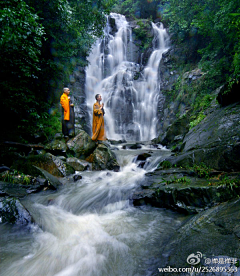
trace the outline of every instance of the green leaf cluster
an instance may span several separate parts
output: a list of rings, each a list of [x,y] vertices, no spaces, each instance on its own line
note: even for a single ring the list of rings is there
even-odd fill
[[[162,181],[159,183],[166,183],[167,185],[175,183],[176,183],[190,184],[191,183],[190,179],[185,176],[184,176],[180,178],[175,177],[177,176],[173,176],[173,177],[168,180],[167,180],[163,178],[162,177]]]
[[[3,123],[2,139],[7,139],[10,133],[9,139],[26,136],[28,141],[34,132],[44,129],[51,123],[51,114],[48,112],[52,106],[58,102],[63,87],[67,85],[69,81],[69,76],[76,66],[87,66],[86,58],[96,37],[102,35],[102,30],[106,20],[105,14],[109,13],[112,6],[115,0],[36,0],[6,0],[0,2],[0,49],[1,53],[0,58],[1,65],[0,70],[0,80],[2,105],[1,112],[1,118],[4,118]],[[49,116],[44,116],[46,111]],[[46,133],[46,136],[51,135],[51,133]]]
[[[198,164],[193,164],[195,165],[191,168],[187,168],[194,171],[195,171],[195,172],[199,178],[209,178],[210,176],[210,172],[213,170],[204,163],[202,162]]]
[[[169,0],[169,4],[163,15],[164,19],[168,22],[170,32],[175,42],[179,44],[189,41],[193,38],[198,42],[191,50],[195,56],[200,55],[200,65],[209,75],[209,77],[215,78],[215,81],[220,83],[235,81],[240,78],[240,61],[239,57],[240,51],[240,2],[237,0],[198,0],[194,1],[186,0]],[[187,44],[184,45],[188,48]]]

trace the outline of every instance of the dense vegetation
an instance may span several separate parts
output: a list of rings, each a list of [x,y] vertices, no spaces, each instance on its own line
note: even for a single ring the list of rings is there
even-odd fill
[[[60,125],[56,111],[51,108],[55,101],[59,97],[63,87],[68,83],[69,75],[76,64],[86,66],[86,57],[90,49],[95,36],[101,35],[103,25],[105,24],[105,14],[109,13],[113,0],[44,0],[40,1],[34,0],[6,0],[0,2],[0,49],[1,53],[0,58],[1,62],[0,73],[1,97],[2,101],[1,116],[3,122],[1,138],[7,139],[10,133],[10,139],[22,136],[23,140],[29,140],[34,133],[43,133],[47,136],[58,129]],[[53,93],[57,93],[56,97]]]
[[[154,20],[161,19],[169,29],[173,42],[184,47],[185,51],[189,58],[188,62],[200,62],[199,65],[220,83],[229,82],[230,84],[240,79],[240,2],[237,0],[199,0],[195,1],[187,0],[170,0],[166,1],[154,0],[124,0],[115,5],[115,9],[129,17],[137,19],[140,18],[149,18]]]
[[[0,46],[1,56],[0,79],[2,104],[1,115],[3,121],[1,138],[6,139],[9,134],[13,133],[15,137],[21,137],[26,140],[30,140],[34,133],[44,133],[46,137],[59,130],[60,124],[54,105],[61,92],[62,87],[68,83],[69,76],[76,65],[85,66],[88,54],[95,36],[100,36],[105,22],[105,14],[113,11],[121,13],[132,19],[162,20],[169,29],[173,43],[181,48],[185,57],[182,66],[186,69],[198,67],[206,72],[205,81],[201,86],[193,88],[203,91],[207,102],[209,98],[208,93],[223,84],[228,83],[228,88],[240,80],[240,0],[170,0],[166,1],[160,0],[66,0],[6,0],[0,2]],[[143,39],[150,39],[144,32],[144,23],[139,23],[138,35]],[[142,47],[144,51],[150,41],[143,41]],[[176,90],[181,85],[180,81],[176,85]],[[113,2],[117,3],[112,10]]]

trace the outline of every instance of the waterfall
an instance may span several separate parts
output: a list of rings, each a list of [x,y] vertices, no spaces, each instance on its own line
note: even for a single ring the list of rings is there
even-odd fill
[[[105,120],[107,137],[111,139],[123,139],[137,141],[137,140],[144,141],[151,140],[157,136],[156,127],[158,121],[157,114],[160,92],[160,84],[158,71],[163,52],[167,50],[167,45],[168,35],[162,24],[156,24],[152,23],[152,29],[154,34],[153,45],[153,51],[149,59],[146,67],[142,71],[140,65],[134,61],[133,54],[133,44],[132,30],[124,15],[111,13],[110,17],[108,17],[107,23],[104,32],[104,37],[96,42],[89,57],[89,65],[86,69],[86,86],[87,102],[90,118],[92,118],[92,107],[95,100],[94,96],[101,93],[105,107]],[[116,30],[112,30],[109,20],[115,20]]]

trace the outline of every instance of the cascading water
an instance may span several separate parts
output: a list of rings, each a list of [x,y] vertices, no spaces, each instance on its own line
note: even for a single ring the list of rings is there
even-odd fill
[[[157,114],[160,92],[160,86],[158,76],[158,71],[163,52],[167,50],[167,46],[168,36],[162,24],[157,25],[152,22],[152,28],[154,33],[153,46],[153,51],[150,57],[147,65],[143,71],[140,70],[140,65],[133,62],[133,53],[132,30],[123,15],[115,14],[111,14],[110,19],[114,19],[117,30],[113,36],[109,20],[105,29],[105,35],[103,39],[99,39],[93,48],[92,52],[89,57],[89,65],[86,70],[86,83],[87,105],[92,119],[92,107],[95,94],[101,94],[105,105],[105,119],[107,131],[107,137],[111,139],[119,139],[147,141],[156,137],[156,126],[158,121]]]
[[[96,172],[86,171],[81,173],[83,178],[76,182],[65,177],[65,185],[56,192],[43,192],[29,196],[22,201],[33,216],[36,224],[27,229],[9,225],[0,225],[0,247],[1,255],[0,272],[1,276],[104,276],[108,275],[115,276],[127,275],[134,276],[158,275],[157,268],[162,264],[159,251],[169,239],[169,234],[174,232],[182,222],[182,215],[163,209],[157,209],[149,207],[134,208],[129,201],[132,192],[143,178],[145,173],[152,169],[161,156],[169,155],[169,151],[152,149],[152,162],[144,169],[139,167],[132,161],[136,155],[147,151],[142,149],[137,151],[121,150],[116,151],[121,168],[121,172],[110,172],[106,171]]]

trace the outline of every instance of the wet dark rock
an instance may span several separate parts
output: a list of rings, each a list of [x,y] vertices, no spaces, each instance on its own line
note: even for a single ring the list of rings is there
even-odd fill
[[[127,142],[124,140],[107,140],[111,143],[109,144],[115,145],[125,143]]]
[[[34,184],[30,185],[29,186],[31,187],[24,186],[27,188],[27,192],[28,194],[32,193],[36,193],[45,189],[50,189],[51,187],[51,185],[49,185],[48,180],[45,178],[41,177],[37,177],[34,182]]]
[[[117,150],[118,152],[119,148],[117,147],[110,147],[110,150]]]
[[[78,159],[74,157],[71,157],[67,159],[66,162],[70,165],[77,171],[93,170],[92,169],[92,164],[84,160]]]
[[[0,181],[0,184],[1,196],[7,196],[16,197],[20,198],[25,196],[28,194],[27,189],[29,188],[24,185],[16,184],[13,183]]]
[[[151,154],[147,153],[141,153],[143,154],[139,154],[136,158],[136,161],[146,161],[147,158],[151,156]]]
[[[90,164],[87,162],[83,160],[81,160],[75,157],[69,157],[71,158],[67,158],[66,163],[73,167],[76,171],[82,171],[86,170],[90,168]]]
[[[240,234],[239,230],[240,216],[240,199],[236,199],[215,206],[194,216],[185,223],[171,238],[164,248],[161,248],[162,255],[161,262],[162,267],[170,266],[175,267],[192,267],[186,262],[188,255],[195,253],[200,252],[205,256],[200,258],[200,265],[205,267],[205,258],[209,258],[211,259],[218,256],[223,256],[233,258],[238,258],[240,253],[240,243],[239,238]],[[187,273],[171,273],[171,275],[178,275],[185,276]],[[218,268],[218,264],[211,265]],[[200,273],[201,276],[206,275],[206,273]],[[216,274],[211,274],[212,275],[218,275]]]
[[[111,34],[113,35],[117,32],[117,28],[115,20],[113,17],[109,17],[109,24],[111,28]]]
[[[185,167],[189,166],[193,166],[195,164],[205,163],[208,166],[217,170],[222,170],[231,172],[232,171],[239,171],[240,165],[240,158],[239,160],[240,152],[240,143],[229,146],[218,146],[218,147],[198,149],[182,153],[176,156],[172,156],[165,159],[169,161],[174,165]]]
[[[158,170],[146,174],[145,178],[141,185],[134,193],[132,197],[133,203],[135,206],[146,205],[151,205],[157,207],[164,207],[190,214],[197,213],[218,203],[224,202],[230,199],[236,198],[240,192],[240,188],[236,186],[228,186],[221,183],[218,184],[219,180],[213,179],[197,178],[191,170],[172,168],[174,169]]]
[[[43,169],[51,174],[55,176],[60,177],[66,176],[74,173],[75,171],[71,166],[57,157],[49,153],[45,154],[42,154],[33,156],[23,157],[20,158],[14,162],[11,168],[12,168],[29,175],[38,176],[39,172],[36,170],[35,166],[36,166]]]
[[[54,176],[47,171],[43,169],[36,166],[34,166],[35,168],[38,172],[38,174],[40,173],[48,182],[48,186],[49,188],[54,190],[58,188],[58,187],[63,185],[58,179],[58,178]]]
[[[56,179],[54,182],[53,178],[55,177],[51,176],[51,181],[49,181],[50,177],[49,176],[47,180],[43,174],[43,177],[35,177],[37,178],[32,177],[31,183],[27,184],[17,183],[13,183],[0,181],[0,197],[7,196],[22,198],[29,194],[39,192],[43,190],[50,189],[55,190],[56,188],[50,183],[53,183],[56,187]],[[43,173],[39,171],[39,174]]]
[[[240,102],[240,92],[239,94],[240,88],[240,83],[234,83],[229,91],[227,91],[227,85],[223,86],[219,92],[217,99],[219,103],[221,106],[225,106],[238,102]]]
[[[141,161],[138,163],[138,167],[143,168],[144,168],[144,166],[149,164],[150,163],[145,161]]]
[[[133,144],[127,144],[122,146],[123,149],[138,149],[142,148],[141,144],[137,143]]]
[[[96,144],[96,143],[92,141],[91,137],[84,131],[80,131],[80,133],[75,137],[67,142],[68,149],[68,153],[70,153],[74,155],[76,157],[80,159],[84,159],[90,155],[95,149],[97,145]]]
[[[184,151],[188,151],[193,149],[206,148],[211,148],[223,145],[228,146],[234,145],[240,142],[240,123],[239,125],[240,117],[240,105],[233,105],[228,108],[217,108],[212,112],[196,126],[189,131],[185,137],[183,142],[185,142]]]
[[[148,165],[147,158],[151,156],[151,154],[147,153],[144,153],[140,154],[134,158],[133,162],[137,163],[138,165],[138,167],[143,168],[144,168],[144,167],[147,163]]]
[[[66,155],[67,147],[66,143],[64,138],[56,137],[58,138],[56,138],[45,146],[44,148],[49,152],[55,155],[64,155],[62,154]]]
[[[185,115],[178,119],[172,124],[170,125],[166,131],[165,135],[163,137],[159,137],[156,142],[157,142],[165,146],[171,147],[171,146],[176,144],[183,140],[184,136],[188,133],[189,129],[189,123],[190,119],[189,116]]]
[[[93,154],[93,158],[92,169],[97,171],[99,170],[103,170],[107,169],[108,170],[119,171],[120,169],[120,167],[116,159],[115,153],[110,150],[109,147],[103,144],[99,144],[97,148],[94,152]]]
[[[240,123],[240,105],[235,104],[224,108],[211,108],[206,111],[206,116],[198,125],[193,128],[185,135],[181,149],[182,153],[176,156],[169,157],[168,160],[173,164],[180,166],[190,166],[203,162],[207,165],[217,170],[230,171],[239,171],[240,165]]]
[[[73,178],[74,182],[78,181],[78,180],[82,179],[82,176],[78,174],[74,175]]]
[[[23,206],[19,200],[13,197],[6,197],[4,198],[0,198],[0,218],[2,223],[14,223],[24,225],[26,225],[33,222],[33,219],[27,209]]]

